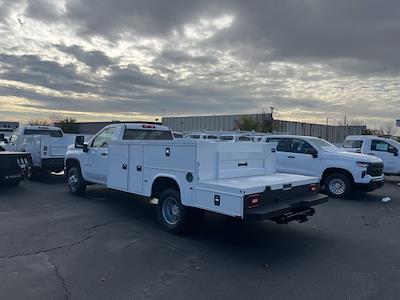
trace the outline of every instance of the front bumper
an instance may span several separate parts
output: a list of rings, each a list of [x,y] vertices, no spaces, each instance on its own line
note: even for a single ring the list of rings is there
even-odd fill
[[[328,196],[321,194],[312,194],[314,195],[305,196],[284,201],[279,203],[267,205],[255,208],[250,209],[245,211],[244,219],[249,220],[264,220],[269,219],[281,224],[296,220],[302,222],[307,221],[307,216],[312,216],[315,212],[314,206],[328,201]]]
[[[380,180],[372,180],[367,183],[355,183],[354,186],[355,190],[361,191],[364,192],[369,192],[383,187],[384,185],[384,179]]]

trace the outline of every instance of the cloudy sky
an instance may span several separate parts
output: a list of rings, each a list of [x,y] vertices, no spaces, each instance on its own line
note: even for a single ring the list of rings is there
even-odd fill
[[[347,116],[350,122],[362,122],[375,126],[400,117],[400,2],[396,0],[201,0],[0,0],[0,120],[25,120],[45,118],[54,115],[74,117],[79,120],[111,120],[154,119],[162,115],[189,115],[243,113],[259,113],[274,105],[279,119],[310,121],[324,123],[327,117],[332,118],[331,123],[339,123]]]

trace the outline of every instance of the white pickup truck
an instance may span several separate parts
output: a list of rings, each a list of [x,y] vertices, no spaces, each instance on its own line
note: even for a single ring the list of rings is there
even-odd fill
[[[318,178],[298,175],[276,173],[274,159],[275,151],[272,145],[251,143],[224,143],[212,141],[199,141],[187,139],[174,140],[170,128],[160,125],[138,124],[114,124],[104,128],[87,143],[83,143],[83,137],[77,137],[75,144],[68,149],[65,162],[65,171],[70,192],[78,195],[85,191],[87,183],[98,183],[110,188],[151,198],[158,198],[157,212],[159,222],[168,232],[179,233],[198,221],[204,211],[209,211],[242,219],[273,220],[279,223],[287,223],[293,220],[303,222],[316,212],[313,206],[327,201],[327,197],[318,193]]]
[[[341,149],[346,151],[371,155],[378,157],[383,160],[384,168],[384,173],[388,175],[400,175],[400,158],[399,154],[400,148],[400,143],[392,139],[385,138],[369,135],[362,135],[360,136],[350,136],[346,137]]]
[[[29,180],[44,174],[46,172],[59,172],[63,171],[64,165],[64,158],[69,145],[74,143],[75,136],[64,135],[64,134],[61,128],[49,126],[31,126],[27,125],[18,127],[9,138],[3,140],[0,146],[8,151],[27,152],[31,154],[33,165],[33,169],[28,174]]]
[[[268,135],[262,138],[262,142],[273,142],[278,143],[277,148],[277,170],[280,172],[315,176],[319,178],[321,186],[324,186],[327,194],[332,197],[343,198],[349,196],[354,190],[365,191],[371,191],[384,186],[383,164],[382,160],[377,157],[366,155],[346,152],[335,146],[327,141],[320,138],[308,136],[284,135]]]

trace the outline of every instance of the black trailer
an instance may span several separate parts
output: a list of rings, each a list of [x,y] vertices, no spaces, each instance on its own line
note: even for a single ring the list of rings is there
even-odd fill
[[[20,152],[15,152],[1,151],[0,149],[0,185],[18,185],[24,178],[32,169],[32,161],[30,153]]]

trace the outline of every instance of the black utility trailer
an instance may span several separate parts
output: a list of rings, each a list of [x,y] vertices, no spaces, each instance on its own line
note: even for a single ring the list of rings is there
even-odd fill
[[[30,153],[20,152],[13,152],[3,151],[2,152],[0,148],[0,185],[18,185],[24,178],[32,169],[32,161]]]

